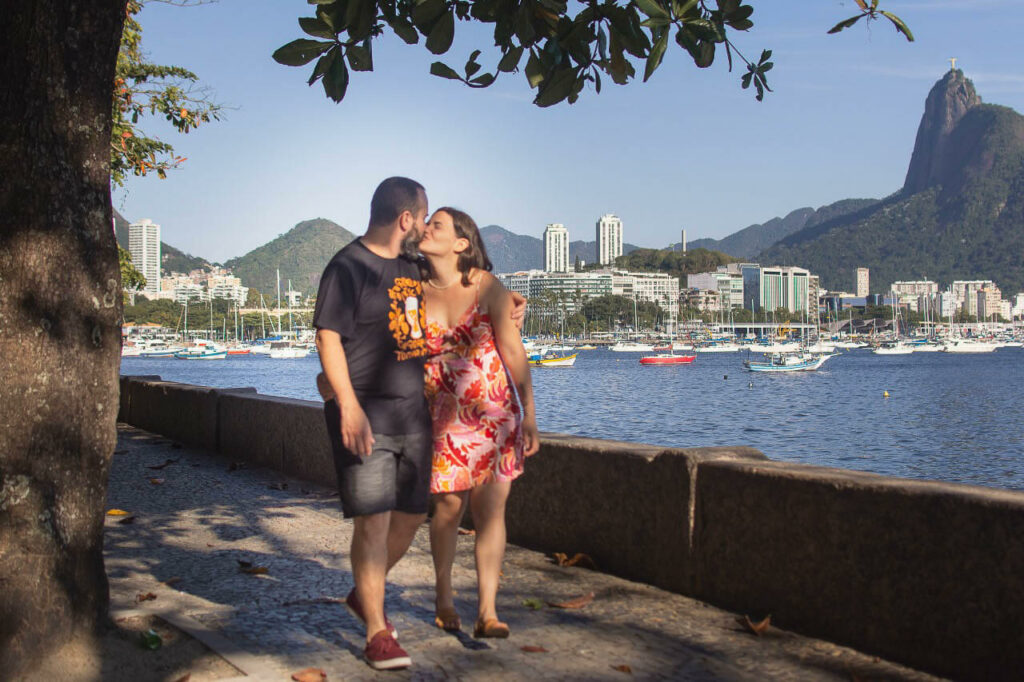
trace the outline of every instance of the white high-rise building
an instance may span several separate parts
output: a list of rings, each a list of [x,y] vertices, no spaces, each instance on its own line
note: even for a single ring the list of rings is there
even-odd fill
[[[160,233],[160,225],[155,224],[149,219],[143,219],[129,225],[129,252],[131,256],[133,265],[146,279],[146,284],[142,291],[148,294],[158,294],[160,289],[161,244]]]
[[[868,296],[870,292],[869,285],[869,268],[856,268],[856,290],[855,292],[857,297],[864,297]]]
[[[545,256],[545,272],[569,272],[569,241],[567,228],[561,224],[548,224],[544,232]]]
[[[616,258],[623,255],[623,248],[622,221],[613,214],[605,214],[596,222],[597,262],[602,265],[614,264]]]

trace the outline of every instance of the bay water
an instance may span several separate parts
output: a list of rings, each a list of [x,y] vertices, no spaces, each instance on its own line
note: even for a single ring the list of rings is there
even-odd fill
[[[746,353],[700,354],[691,366],[641,366],[638,354],[602,350],[580,351],[574,368],[532,368],[540,431],[678,447],[742,445],[758,448],[771,459],[858,470],[908,478],[938,480],[1024,490],[1024,349],[1009,348],[978,355],[930,353],[881,357],[866,350],[847,351],[828,361],[820,371],[768,375],[748,372],[741,367]],[[276,360],[263,356],[234,356],[220,361],[189,361],[170,358],[122,358],[122,375],[158,375],[166,380],[217,387],[253,386],[262,394],[319,401],[313,380],[320,367],[316,356],[295,360]]]

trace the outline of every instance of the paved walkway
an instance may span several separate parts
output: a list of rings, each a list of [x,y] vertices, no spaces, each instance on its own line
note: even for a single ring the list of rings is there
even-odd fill
[[[737,625],[737,615],[692,599],[586,569],[558,567],[545,555],[513,546],[508,547],[498,611],[513,631],[509,640],[475,640],[469,635],[476,610],[471,536],[460,537],[455,579],[464,632],[452,635],[433,627],[433,576],[426,525],[390,578],[386,607],[414,664],[407,672],[376,673],[362,662],[363,630],[339,604],[353,584],[347,554],[352,525],[342,520],[333,490],[283,478],[275,471],[238,466],[223,457],[177,445],[155,435],[121,424],[110,480],[108,507],[128,511],[135,517],[129,524],[109,515],[106,522],[106,559],[114,610],[152,610],[196,636],[253,679],[288,680],[292,673],[308,667],[321,667],[332,681],[362,679],[502,679],[615,680],[638,679],[747,680],[927,680],[935,678],[832,644],[772,628],[759,638]],[[559,602],[590,593],[596,598],[582,609],[529,608],[524,601]],[[267,569],[265,574],[242,573],[239,561]],[[151,593],[157,598],[138,604],[136,595]],[[543,647],[546,651],[527,651],[523,647]]]

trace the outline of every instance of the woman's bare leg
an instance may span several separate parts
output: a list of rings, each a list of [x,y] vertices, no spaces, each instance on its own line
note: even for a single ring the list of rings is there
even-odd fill
[[[435,495],[435,509],[430,525],[431,551],[435,569],[435,587],[436,591],[435,602],[438,611],[454,608],[454,595],[452,585],[452,569],[456,547],[458,528],[466,508],[466,501],[469,495],[469,490],[455,493],[442,493]]]
[[[506,542],[505,510],[511,482],[488,483],[472,490],[470,503],[476,535],[475,555],[478,578],[478,619],[482,622],[497,618],[496,605],[496,597]]]

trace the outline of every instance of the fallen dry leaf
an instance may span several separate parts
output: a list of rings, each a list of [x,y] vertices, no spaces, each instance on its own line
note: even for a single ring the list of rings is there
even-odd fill
[[[175,576],[162,581],[164,585],[170,586],[179,582],[183,579],[179,576]]]
[[[291,679],[297,682],[324,682],[327,678],[326,673],[321,669],[311,667],[292,674]]]
[[[164,483],[164,479],[160,478],[148,478],[149,482],[154,485],[160,485]]]
[[[119,519],[117,523],[124,525],[133,524],[135,520],[134,516],[129,515]]]
[[[760,637],[768,628],[770,624],[771,615],[770,614],[761,621],[755,624],[749,616],[745,615],[736,618],[737,622],[750,632]]]
[[[459,529],[458,527],[458,534],[461,535],[468,535],[470,536],[475,535],[475,530],[471,529],[465,529],[460,527]]]
[[[567,567],[577,566],[586,567],[592,569],[596,569],[596,564],[592,558],[588,555],[583,553],[577,553],[570,557],[565,553],[555,552],[552,556],[558,566]]]
[[[105,513],[109,516],[127,516],[131,513],[120,509],[110,509]]]
[[[528,653],[547,653],[548,651],[547,649],[541,646],[526,645],[521,647],[521,650]]]
[[[191,673],[187,673],[184,675],[176,679],[175,682],[186,682],[190,681]]]
[[[615,670],[628,674],[632,674],[632,668],[628,665],[623,664],[616,666],[610,666]]]
[[[153,600],[157,598],[156,594],[152,592],[146,593],[138,593],[136,598],[136,602],[139,603],[146,601]]]
[[[180,460],[176,459],[168,459],[162,464],[157,465],[153,465],[146,467],[152,470],[162,470],[167,466],[176,463]]]
[[[566,609],[576,609],[583,608],[594,600],[595,596],[595,592],[591,592],[579,597],[562,602],[556,602],[548,601],[547,603],[550,607]]]

